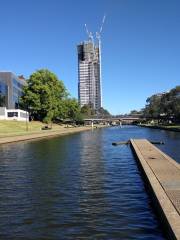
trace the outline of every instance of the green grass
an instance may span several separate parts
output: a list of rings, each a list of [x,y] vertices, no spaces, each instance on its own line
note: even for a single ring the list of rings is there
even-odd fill
[[[11,136],[17,135],[21,135],[35,133],[42,132],[41,128],[46,125],[41,122],[35,121],[28,122],[28,130],[27,132],[26,126],[26,122],[15,121],[1,120],[0,121],[0,137]],[[56,130],[57,130],[63,127],[56,124],[53,124],[52,126],[52,130]],[[51,131],[51,130],[47,130],[47,131]]]
[[[170,128],[176,128],[180,129],[180,125],[166,125],[163,127]]]
[[[156,126],[159,127],[157,126],[166,128],[170,128],[174,129],[172,128],[179,129],[180,129],[180,125],[164,125],[152,124],[149,123],[145,124],[140,124],[143,126],[148,126],[146,127],[150,126],[154,127],[152,126]]]

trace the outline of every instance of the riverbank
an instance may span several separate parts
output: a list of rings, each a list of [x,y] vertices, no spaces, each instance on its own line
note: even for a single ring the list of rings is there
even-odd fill
[[[54,124],[51,130],[41,130],[41,128],[34,130],[35,129],[31,127],[31,131],[29,128],[29,131],[20,131],[22,132],[15,131],[11,133],[10,132],[2,134],[4,133],[1,132],[0,137],[0,144],[12,143],[13,142],[23,141],[37,139],[44,138],[48,138],[63,135],[75,133],[83,131],[91,130],[93,128],[90,126],[76,126],[76,127],[64,125],[56,125]],[[105,125],[96,125],[95,124],[94,129],[99,128],[105,127]]]
[[[42,132],[42,128],[43,128],[48,124],[45,124],[39,121],[23,122],[25,121],[19,122],[21,121],[13,121],[1,120],[0,123],[0,138],[2,137],[6,137],[20,135],[26,135],[32,133],[38,133]],[[62,129],[63,126],[66,126],[64,125],[62,125],[53,123],[52,125],[52,129],[54,130],[58,130]]]
[[[180,126],[179,125],[175,126],[170,126],[172,125],[167,126],[169,125],[163,126],[157,125],[143,124],[139,124],[136,126],[142,127],[146,127],[155,129],[168,130],[169,131],[180,132]]]

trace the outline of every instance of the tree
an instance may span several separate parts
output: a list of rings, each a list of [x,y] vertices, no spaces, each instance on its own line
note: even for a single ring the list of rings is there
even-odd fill
[[[163,110],[169,118],[173,118],[174,120],[175,121],[180,122],[180,86],[176,86],[176,87],[172,89],[162,97],[162,106]]]
[[[155,119],[153,118],[164,120],[170,120],[176,122],[180,122],[180,86],[178,86],[172,89],[168,92],[160,94],[153,95],[146,100],[147,104],[145,108],[144,109],[144,115],[146,118],[150,118]]]
[[[161,96],[159,95],[152,95],[151,97],[147,98],[146,102],[147,104],[145,108],[144,113],[145,117],[150,118],[158,118],[160,116],[160,112]]]
[[[69,98],[65,100],[64,103],[66,110],[66,117],[71,119],[75,121],[78,120],[78,121],[82,119],[81,114],[80,115],[81,111],[78,101],[74,98]]]
[[[106,117],[110,117],[112,115],[107,111],[109,110],[107,110],[102,107],[98,110],[98,113],[99,117],[106,118]]]
[[[135,110],[131,110],[130,112],[130,116],[131,115],[139,114],[139,111]]]
[[[67,98],[68,94],[66,89],[62,81],[59,80],[55,74],[46,69],[42,69],[33,73],[27,81],[27,86],[25,86],[23,90],[23,94],[20,100],[21,108],[22,106],[25,110],[29,110],[31,115],[37,120],[41,120],[47,123],[51,122],[55,118],[60,115],[60,113],[64,111],[62,110],[63,106],[62,102]]]
[[[107,111],[109,110],[107,110],[102,107],[100,109],[96,110],[93,108],[91,104],[88,104],[81,107],[81,112],[84,118],[94,117],[103,118],[109,117],[112,115]]]
[[[91,105],[92,104],[88,104],[81,107],[81,112],[84,118],[85,117],[90,117],[94,115],[95,115],[95,111]]]

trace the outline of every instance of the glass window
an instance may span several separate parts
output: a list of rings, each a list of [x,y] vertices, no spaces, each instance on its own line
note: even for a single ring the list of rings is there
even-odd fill
[[[7,113],[8,117],[18,117],[18,112],[9,112]]]
[[[23,85],[19,83],[16,79],[13,79],[13,86],[14,86],[21,89],[23,88]]]
[[[13,94],[13,102],[16,110],[17,109],[19,108],[19,97],[18,96]]]
[[[6,105],[7,99],[8,95],[7,97],[8,93],[8,89],[7,85],[1,82],[0,83],[0,107],[5,107]]]
[[[18,95],[18,89],[15,87],[13,87],[13,93],[14,95]]]

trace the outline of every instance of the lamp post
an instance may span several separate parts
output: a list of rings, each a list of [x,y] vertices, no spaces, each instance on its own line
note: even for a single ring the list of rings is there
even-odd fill
[[[27,120],[28,116],[28,111],[27,113],[28,108],[26,108],[26,131],[28,131],[28,118]]]
[[[30,114],[29,113],[32,108],[31,106],[27,105],[26,106],[26,131],[29,131],[29,126],[28,121],[29,123],[29,118]]]

